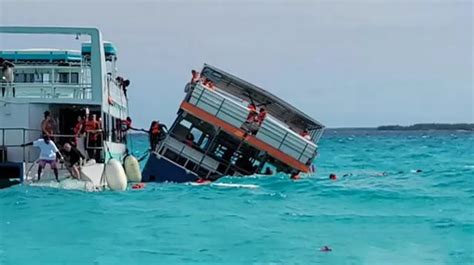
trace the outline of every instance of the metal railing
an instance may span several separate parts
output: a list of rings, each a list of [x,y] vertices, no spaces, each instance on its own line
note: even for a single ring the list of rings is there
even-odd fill
[[[17,82],[15,83],[0,83],[0,85],[5,92],[3,96],[7,98],[39,99],[71,99],[92,100],[92,88],[91,84],[79,84],[57,83],[21,83]]]
[[[1,142],[0,147],[7,148],[5,150],[8,159],[8,148],[12,148],[21,149],[21,157],[23,162],[30,162],[30,152],[26,152],[26,148],[21,145],[25,144],[30,141],[34,138],[37,139],[41,134],[41,130],[25,128],[0,128],[0,134],[1,132],[0,138]],[[18,152],[12,152],[9,154],[13,154],[14,158],[18,159]]]
[[[255,137],[260,140],[306,164],[308,161],[313,160],[317,152],[317,147],[315,143],[304,138],[282,124],[270,115],[268,115],[260,127]],[[219,118],[229,123],[238,128],[246,121],[248,110],[246,106],[227,97],[217,91],[205,88],[198,84],[194,88],[189,103],[190,103]]]

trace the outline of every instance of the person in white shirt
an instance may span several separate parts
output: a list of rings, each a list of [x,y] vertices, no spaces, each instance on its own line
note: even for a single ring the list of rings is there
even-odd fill
[[[40,156],[38,162],[38,182],[40,179],[42,171],[47,164],[49,164],[54,173],[56,179],[59,183],[58,168],[57,163],[58,159],[63,160],[62,156],[54,142],[52,141],[48,135],[44,135],[42,139],[39,139],[33,142],[20,145],[23,147],[32,145],[40,149]]]

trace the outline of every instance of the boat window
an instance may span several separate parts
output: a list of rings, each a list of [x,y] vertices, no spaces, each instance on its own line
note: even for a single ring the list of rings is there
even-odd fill
[[[32,83],[36,80],[35,79],[34,73],[19,73],[15,74],[15,82],[22,83]]]
[[[194,137],[195,141],[194,139],[194,142],[198,142],[201,138],[203,134],[204,133],[200,130],[196,128],[192,128],[190,132]]]
[[[69,81],[69,73],[58,73],[58,82],[61,83],[68,83]]]
[[[112,142],[116,142],[117,140],[117,132],[116,128],[117,130],[115,119],[112,118],[111,121],[111,138],[112,136],[111,140]]]
[[[71,73],[71,83],[76,84],[80,83],[79,82],[79,74],[77,73]]]
[[[45,83],[49,83],[50,81],[50,77],[49,73],[43,73],[42,76],[42,82]]]
[[[182,126],[187,128],[190,129],[192,125],[192,123],[188,121],[183,119],[180,123],[181,126],[182,124]]]
[[[200,146],[199,144],[200,149],[205,150],[206,150],[207,146],[209,142],[209,136],[207,133],[204,138],[201,141]]]

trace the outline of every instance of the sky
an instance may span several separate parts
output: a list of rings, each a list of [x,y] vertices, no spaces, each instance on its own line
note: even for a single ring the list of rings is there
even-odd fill
[[[80,1],[64,0],[48,1],[0,0],[0,25],[69,26],[84,26],[99,27],[105,40],[113,41],[118,47],[120,73],[132,81],[129,90],[130,112],[136,126],[147,128],[151,120],[159,120],[169,124],[174,120],[178,107],[184,96],[183,88],[190,79],[190,69],[201,69],[204,63],[214,65],[261,87],[284,99],[329,127],[367,127],[390,124],[408,125],[423,122],[474,122],[473,53],[473,3],[469,1],[376,1],[229,1]],[[0,38],[0,49],[50,47],[59,48],[69,45],[78,49],[79,43],[72,37],[23,39],[17,36],[2,34]]]

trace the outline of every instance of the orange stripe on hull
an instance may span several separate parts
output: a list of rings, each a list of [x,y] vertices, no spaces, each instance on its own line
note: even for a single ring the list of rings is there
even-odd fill
[[[230,124],[201,109],[189,103],[190,102],[183,101],[181,105],[181,109],[209,123],[219,127],[228,133],[238,138],[244,138],[245,133],[241,128],[237,128]],[[309,172],[309,167],[292,157],[275,148],[251,135],[248,135],[245,140],[248,143],[256,148],[267,152],[268,154],[286,164],[300,171],[305,172]]]

